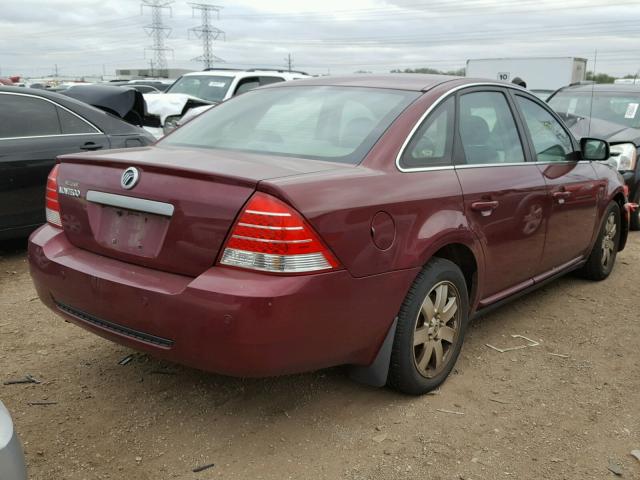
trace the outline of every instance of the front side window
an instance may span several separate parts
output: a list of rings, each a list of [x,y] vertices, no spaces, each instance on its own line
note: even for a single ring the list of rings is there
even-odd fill
[[[165,93],[175,93],[184,94],[211,102],[219,102],[223,101],[234,77],[206,75],[185,75],[176,81]]]
[[[292,157],[316,159],[354,164],[358,164],[393,121],[421,92],[414,92],[372,88],[317,86],[284,86],[276,88],[254,90],[223,103],[196,118],[161,141],[159,145],[172,145],[231,150]]]
[[[443,166],[451,164],[451,154],[453,139],[453,125],[455,106],[455,97],[450,97],[431,112],[415,133],[404,152],[400,161],[402,168],[419,168]]]
[[[534,146],[538,162],[554,162],[570,160],[573,150],[572,144],[569,136],[565,130],[557,120],[547,111],[542,107],[534,102],[517,94],[516,98],[522,112]]]
[[[61,134],[61,129],[56,110],[56,106],[52,103],[42,99],[30,96],[6,94],[0,94],[0,138],[26,137],[39,136],[56,135]]]
[[[519,163],[525,161],[523,149],[514,119],[505,96],[502,92],[474,92],[461,95],[459,102],[459,126],[460,136],[467,164],[502,164]]]

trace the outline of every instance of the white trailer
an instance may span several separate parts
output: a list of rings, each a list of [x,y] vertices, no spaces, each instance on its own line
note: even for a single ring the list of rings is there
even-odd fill
[[[585,80],[586,74],[587,60],[583,58],[567,57],[525,57],[519,58],[471,59],[466,62],[466,77],[482,78],[510,82],[517,76],[525,81],[528,89],[537,90],[554,91],[563,86]]]

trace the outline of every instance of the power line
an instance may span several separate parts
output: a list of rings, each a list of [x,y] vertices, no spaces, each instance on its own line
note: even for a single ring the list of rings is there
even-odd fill
[[[198,38],[202,40],[203,54],[193,60],[201,61],[206,69],[211,68],[214,62],[224,62],[224,60],[213,54],[213,41],[217,40],[221,35],[224,39],[225,32],[211,25],[214,14],[219,21],[219,13],[222,7],[205,3],[195,3],[189,2],[192,8],[192,15],[195,17],[199,12],[201,20],[201,25],[193,28],[189,29],[189,33],[193,33]]]
[[[166,52],[172,52],[171,48],[166,47],[164,42],[169,36],[171,32],[171,28],[163,25],[163,11],[168,10],[171,16],[171,5],[174,0],[141,0],[141,14],[145,7],[151,8],[152,23],[144,28],[146,32],[153,39],[153,45],[144,49],[153,51],[154,59],[151,64],[151,76],[154,76],[154,66],[157,71],[157,76],[168,77],[168,66],[166,56]]]

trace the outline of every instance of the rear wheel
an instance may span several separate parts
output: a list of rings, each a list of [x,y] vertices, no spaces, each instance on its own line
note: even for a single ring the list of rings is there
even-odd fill
[[[435,257],[425,267],[418,276],[407,295],[399,313],[388,378],[388,385],[402,392],[416,395],[425,393],[439,386],[446,378],[454,366],[462,346],[468,318],[469,302],[465,279],[459,268],[453,262]]]
[[[615,202],[611,202],[607,208],[602,226],[595,244],[589,257],[581,272],[587,278],[594,280],[602,280],[608,277],[612,270],[614,265],[618,250],[621,228],[621,215],[619,205]]]

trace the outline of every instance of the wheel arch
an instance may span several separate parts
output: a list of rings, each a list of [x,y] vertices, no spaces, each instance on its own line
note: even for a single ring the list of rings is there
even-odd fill
[[[432,244],[423,255],[422,260],[422,265],[425,265],[434,257],[446,259],[456,264],[461,270],[464,276],[469,296],[470,315],[474,311],[479,299],[480,286],[482,282],[484,269],[484,255],[479,241],[470,230],[462,229],[456,231],[455,235],[449,236],[445,236]]]

